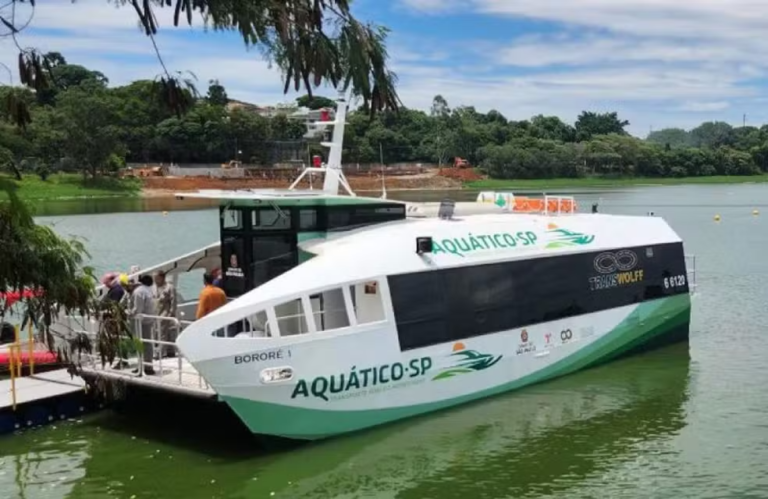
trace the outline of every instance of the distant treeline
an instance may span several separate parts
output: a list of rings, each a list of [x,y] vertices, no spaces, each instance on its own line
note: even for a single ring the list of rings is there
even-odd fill
[[[572,126],[557,117],[540,115],[524,121],[509,121],[499,112],[480,113],[470,106],[451,108],[442,96],[436,96],[429,112],[408,109],[380,114],[370,119],[368,113],[356,111],[349,114],[345,140],[344,163],[375,163],[382,155],[385,163],[424,163],[451,164],[456,157],[465,159],[494,178],[517,179],[598,176],[621,176],[670,177],[756,174],[768,170],[768,127],[732,127],[725,123],[705,123],[692,130],[668,129],[653,132],[645,141],[631,136],[624,130],[629,123],[614,113],[581,112]],[[44,177],[57,170],[76,170],[92,176],[114,171],[128,162],[223,163],[235,159],[262,165],[285,160],[285,152],[301,159],[324,151],[316,142],[304,143],[305,125],[281,115],[266,118],[245,107],[229,109],[226,89],[216,81],[210,81],[207,91],[184,116],[176,116],[157,98],[152,81],[140,80],[125,86],[110,88],[106,77],[100,72],[66,62],[60,54],[48,54],[54,62],[50,70],[51,88],[36,92],[0,86],[0,103],[8,92],[23,92],[31,107],[32,123],[24,130],[10,124],[9,110],[0,106],[0,168],[16,173],[35,172]],[[303,96],[296,104],[316,109],[334,104],[328,98]]]

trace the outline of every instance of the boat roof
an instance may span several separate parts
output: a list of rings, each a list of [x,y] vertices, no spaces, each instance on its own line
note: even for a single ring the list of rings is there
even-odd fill
[[[133,273],[127,273],[129,278],[138,278],[138,276],[146,274],[152,274],[159,271],[163,271],[169,274],[178,273],[184,273],[202,269],[209,270],[221,266],[221,253],[220,242],[218,241],[180,256],[156,265],[142,269]],[[102,284],[96,287],[97,293],[101,293],[107,287]]]
[[[239,310],[275,305],[303,294],[311,294],[348,283],[361,282],[385,276],[425,271],[432,269],[479,265],[508,261],[680,242],[680,237],[661,217],[590,214],[559,216],[504,214],[489,214],[449,220],[430,218],[398,221],[352,231],[342,236],[307,246],[316,256],[256,288],[211,314],[211,318],[221,315],[223,321],[236,316]],[[431,237],[437,249],[430,254],[418,255],[416,249],[416,237]],[[502,245],[490,243],[490,239],[501,241]]]
[[[330,194],[321,190],[297,189],[241,189],[235,190],[205,189],[193,192],[176,192],[175,197],[182,199],[187,198],[210,199],[220,200],[223,204],[228,202],[248,204],[258,204],[262,202],[273,202],[277,204],[304,204],[327,205],[384,203],[397,204],[406,204],[402,201],[360,196],[353,196],[338,194]]]

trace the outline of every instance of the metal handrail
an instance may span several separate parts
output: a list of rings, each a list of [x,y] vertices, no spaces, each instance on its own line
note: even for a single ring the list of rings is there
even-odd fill
[[[544,207],[543,214],[546,215],[557,214],[555,215],[572,214],[576,213],[576,201],[574,196],[568,196],[548,195],[544,194]],[[553,212],[549,210],[549,204],[550,200],[557,202],[557,211]],[[564,210],[563,207],[564,204],[563,201],[570,201],[571,210]]]
[[[175,381],[171,383],[167,378],[159,377],[152,378],[155,382],[184,387],[190,387],[189,383],[184,383],[184,375],[195,376],[197,380],[197,387],[206,390],[211,388],[198,371],[193,368],[185,368],[184,357],[180,354],[177,344],[173,341],[162,340],[156,337],[160,330],[160,326],[163,322],[170,323],[178,335],[184,327],[192,323],[192,321],[183,321],[174,317],[160,316],[144,314],[138,314],[132,317],[135,334],[134,339],[139,342],[140,347],[137,352],[131,352],[128,358],[136,354],[138,367],[138,373],[121,372],[120,375],[130,377],[139,377],[144,375],[145,366],[142,349],[146,343],[153,346],[153,365],[154,363],[154,352],[159,349],[161,354],[157,360],[157,366],[160,372],[164,372],[164,368],[168,367],[177,374]],[[97,354],[85,355],[86,362],[93,371],[106,371],[100,365],[101,357]],[[162,351],[163,347],[172,347],[177,354],[175,360],[168,366],[169,360],[163,358]],[[148,320],[152,321],[150,338],[144,338],[144,323]],[[93,338],[97,336],[97,331],[76,330],[72,332]],[[127,359],[121,356],[117,360],[122,361]]]

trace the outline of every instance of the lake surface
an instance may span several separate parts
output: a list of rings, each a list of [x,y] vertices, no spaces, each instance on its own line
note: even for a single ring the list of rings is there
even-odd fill
[[[666,218],[685,240],[686,252],[696,254],[698,293],[694,300],[690,345],[679,345],[463,407],[324,442],[273,448],[245,438],[229,423],[194,412],[173,413],[150,407],[141,415],[108,412],[0,439],[0,497],[36,498],[173,498],[424,498],[768,498],[768,335],[764,329],[768,312],[768,185],[731,185],[644,188],[576,194],[582,207],[600,199],[602,212],[645,215],[649,211]],[[85,238],[98,272],[126,268],[134,263],[145,267],[216,240],[216,212],[210,208],[170,212],[178,206],[168,201],[162,206],[124,208],[131,212],[105,214],[105,205],[71,206],[65,212],[49,206],[40,221],[53,224],[60,233]],[[199,284],[190,281],[181,288],[185,294],[196,293]],[[390,193],[391,197],[424,198],[420,193]],[[472,193],[452,193],[453,199],[474,199]],[[87,215],[60,215],[80,211]],[[447,193],[433,193],[436,200]]]

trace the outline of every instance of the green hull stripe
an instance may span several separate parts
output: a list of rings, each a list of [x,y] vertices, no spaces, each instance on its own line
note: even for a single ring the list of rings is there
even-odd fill
[[[690,296],[685,294],[643,303],[612,331],[570,356],[520,379],[491,388],[451,399],[416,405],[378,409],[343,411],[300,408],[227,396],[222,397],[254,433],[274,435],[290,438],[311,440],[323,438],[441,409],[498,394],[561,376],[608,361],[674,331],[682,326],[687,327],[690,317]]]

